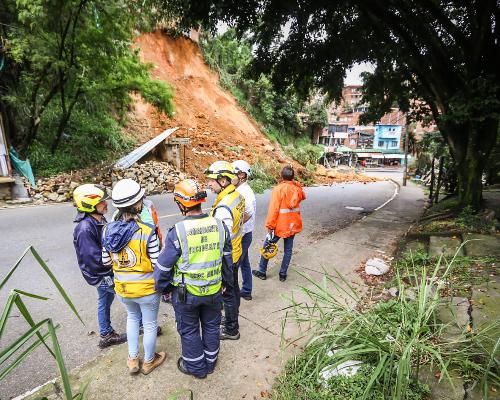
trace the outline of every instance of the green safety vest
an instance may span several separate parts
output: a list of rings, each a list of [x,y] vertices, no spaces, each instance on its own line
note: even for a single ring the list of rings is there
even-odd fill
[[[176,264],[174,271],[173,284],[176,286],[183,281],[186,285],[188,292],[196,296],[205,296],[215,294],[220,290],[222,282],[222,268],[223,250],[225,239],[225,231],[222,222],[216,218],[208,216],[200,219],[187,219],[176,224],[175,227],[181,250],[181,255]]]

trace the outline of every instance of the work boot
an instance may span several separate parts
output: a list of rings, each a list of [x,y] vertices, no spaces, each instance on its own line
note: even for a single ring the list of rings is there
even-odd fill
[[[160,336],[162,332],[162,328],[159,326],[157,326],[157,336]],[[144,327],[142,326],[140,326],[139,330],[139,334],[142,335],[144,334]]]
[[[240,338],[240,334],[238,330],[234,333],[230,333],[224,328],[226,327],[221,327],[220,334],[220,340],[237,340]]]
[[[279,274],[279,280],[282,282],[286,281],[287,275],[285,274]]]
[[[166,356],[165,352],[158,352],[160,353],[155,353],[153,360],[149,362],[144,362],[141,370],[142,374],[146,375],[153,371],[154,369],[163,363],[166,357]]]
[[[202,376],[195,375],[189,372],[185,366],[184,364],[184,360],[180,357],[177,362],[177,367],[179,370],[181,372],[187,375],[189,375],[199,379],[205,379],[206,377],[206,375],[200,375]],[[213,371],[209,372],[212,373]]]
[[[114,331],[112,331],[112,332],[105,336],[101,336],[98,346],[102,349],[113,345],[117,345],[126,342],[127,340],[126,334],[119,334]]]
[[[257,270],[252,270],[252,275],[262,280],[266,280],[266,277],[267,279],[266,273],[263,273]]]
[[[252,298],[251,294],[240,294],[240,297],[248,301],[251,301],[252,299]]]
[[[132,375],[133,375],[139,372],[140,369],[139,364],[139,358],[138,356],[134,358],[128,357],[127,361],[127,365],[129,369],[129,373]]]

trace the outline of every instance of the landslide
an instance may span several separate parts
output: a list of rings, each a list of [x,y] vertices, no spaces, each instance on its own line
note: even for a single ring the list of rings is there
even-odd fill
[[[154,78],[163,80],[174,87],[175,114],[170,118],[157,112],[155,108],[136,96],[134,108],[127,131],[144,143],[167,128],[177,126],[181,128],[175,133],[175,137],[186,137],[191,139],[191,144],[186,147],[186,174],[201,178],[204,170],[213,162],[222,159],[230,161],[243,158],[251,163],[257,161],[268,163],[293,164],[298,170],[304,170],[300,165],[286,156],[278,145],[273,144],[261,131],[258,125],[237,102],[236,98],[220,87],[218,74],[208,67],[197,44],[188,38],[182,37],[174,38],[160,31],[140,35],[134,44],[139,51],[141,61],[153,64],[152,74]]]

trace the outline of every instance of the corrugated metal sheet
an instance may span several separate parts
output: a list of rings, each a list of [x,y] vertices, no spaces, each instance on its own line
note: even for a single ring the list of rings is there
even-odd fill
[[[147,154],[152,150],[159,144],[165,140],[173,133],[179,128],[177,127],[166,130],[154,138],[145,143],[141,146],[125,156],[120,159],[115,163],[114,167],[120,169],[125,169],[131,166]]]

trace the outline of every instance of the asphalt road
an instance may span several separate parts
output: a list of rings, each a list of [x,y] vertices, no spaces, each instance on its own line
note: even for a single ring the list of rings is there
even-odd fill
[[[98,330],[96,312],[96,290],[85,282],[79,271],[72,242],[74,208],[68,204],[53,205],[0,210],[0,277],[4,276],[28,245],[33,245],[49,266],[71,298],[86,325],[84,325],[72,314],[48,278],[31,256],[26,258],[0,294],[0,304],[4,305],[11,289],[15,288],[49,297],[48,301],[25,299],[35,321],[50,317],[62,325],[58,333],[67,367],[72,368],[90,360],[104,351],[98,349]],[[294,253],[324,235],[345,227],[382,204],[393,195],[396,186],[390,182],[386,181],[367,184],[358,183],[306,188],[307,200],[300,205],[304,224],[304,231],[296,237]],[[55,363],[44,349],[41,347],[0,384],[0,398],[4,399],[19,395],[57,376]],[[268,191],[257,197],[257,220],[250,256],[253,267],[258,261],[258,248],[265,236],[264,222],[270,195]],[[161,228],[164,232],[181,218],[171,194],[150,197],[157,207]],[[16,308],[8,320],[6,333],[1,342],[1,348],[27,330],[27,325]],[[112,323],[117,332],[125,332],[126,311],[116,299],[112,309]],[[160,325],[173,316],[170,305],[161,304],[159,318]],[[214,195],[209,195],[207,207],[213,203]]]

